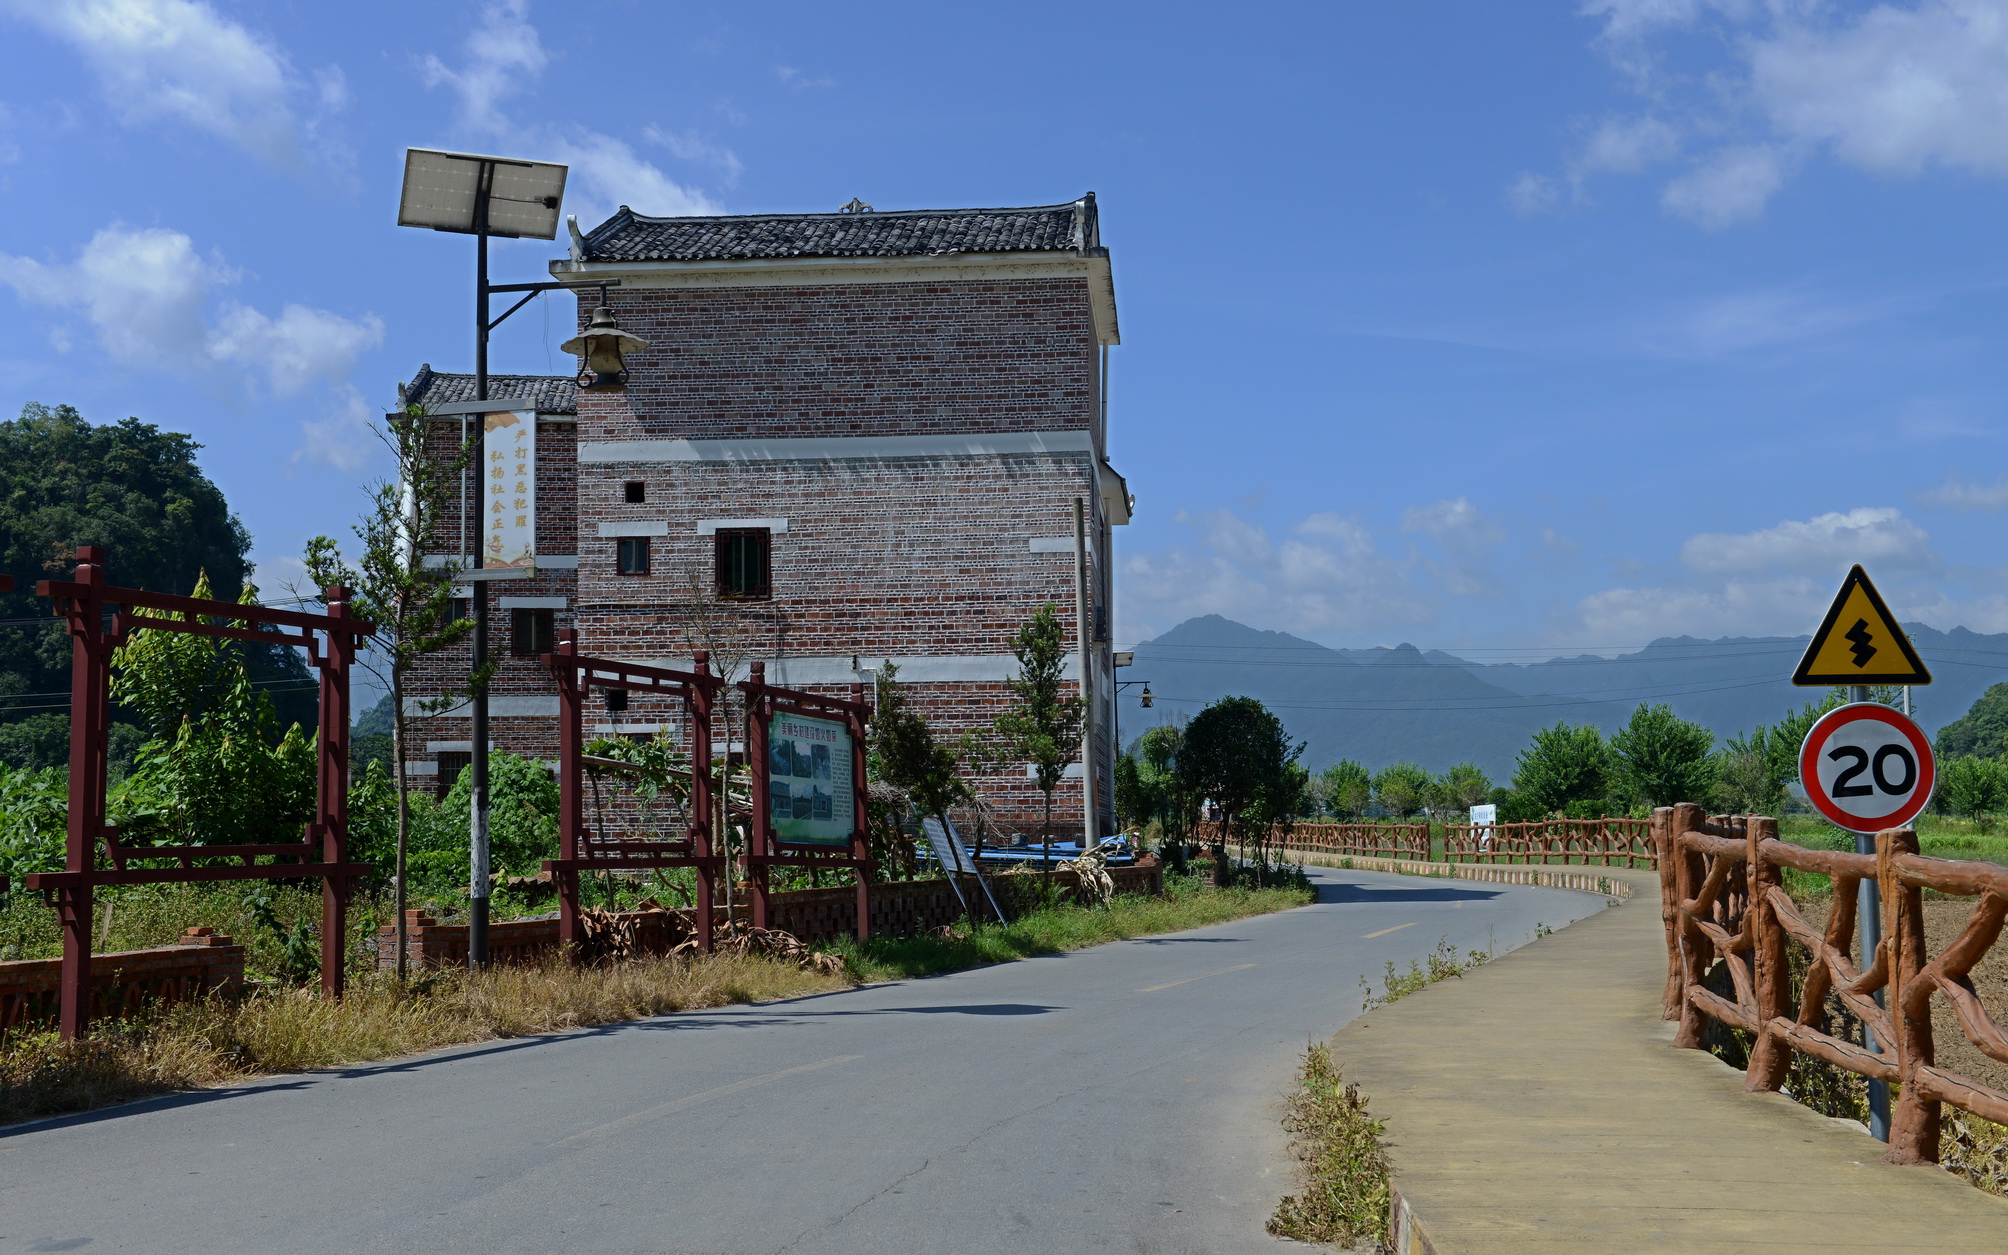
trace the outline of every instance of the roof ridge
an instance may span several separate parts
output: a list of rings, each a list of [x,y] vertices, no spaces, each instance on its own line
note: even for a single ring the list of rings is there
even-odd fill
[[[1079,200],[1046,205],[889,210],[873,209],[860,214],[842,211],[783,211],[749,214],[651,216],[639,213],[624,204],[612,217],[588,234],[588,241],[624,214],[629,221],[651,224],[713,222],[744,222],[825,218],[850,222],[901,217],[927,217],[969,214],[999,214],[1072,211]]]

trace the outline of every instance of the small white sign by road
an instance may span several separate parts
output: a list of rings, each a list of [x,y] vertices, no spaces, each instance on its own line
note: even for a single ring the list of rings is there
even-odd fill
[[[1907,825],[1924,811],[1935,785],[1935,763],[1929,739],[1913,721],[1895,709],[1877,703],[1854,703],[1832,710],[1815,722],[1802,745],[1799,758],[1802,782],[1814,807],[1834,824],[1850,832],[1871,833]]]

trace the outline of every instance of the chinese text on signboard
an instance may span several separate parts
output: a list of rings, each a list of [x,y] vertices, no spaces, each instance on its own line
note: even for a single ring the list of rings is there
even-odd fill
[[[776,712],[769,725],[769,791],[772,827],[778,839],[789,843],[849,846],[854,828],[852,746],[849,728],[843,723]]]

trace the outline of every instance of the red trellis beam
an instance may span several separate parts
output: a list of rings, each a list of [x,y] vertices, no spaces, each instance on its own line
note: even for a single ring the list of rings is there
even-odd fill
[[[777,865],[854,870],[857,874],[856,930],[859,941],[868,940],[871,932],[869,874],[877,865],[869,853],[866,769],[866,729],[873,709],[863,698],[862,685],[850,684],[848,700],[766,685],[764,663],[753,662],[749,680],[736,685],[747,701],[748,721],[747,757],[752,783],[752,813],[747,861],[754,927],[766,928],[769,921],[769,868]],[[770,790],[769,722],[776,711],[846,723],[851,737],[853,830],[847,854],[828,847],[781,841],[772,826]]]
[[[573,954],[579,942],[579,873],[599,870],[692,867],[697,880],[694,908],[698,945],[708,952],[712,947],[712,905],[718,876],[726,862],[712,848],[713,790],[710,769],[712,712],[723,681],[709,672],[707,651],[696,651],[692,672],[636,664],[578,654],[576,630],[560,631],[557,652],[540,657],[552,673],[559,691],[560,858],[542,864],[559,889],[559,941]],[[660,693],[682,703],[690,730],[688,750],[692,771],[689,824],[684,841],[641,840],[587,829],[584,813],[584,709],[593,688]]]
[[[58,909],[63,941],[58,1028],[66,1040],[82,1034],[89,1020],[91,939],[95,885],[312,878],[324,880],[320,988],[328,998],[341,995],[345,962],[346,906],[352,881],[370,875],[370,866],[347,862],[347,772],[350,720],[349,673],[361,641],[375,631],[374,625],[351,616],[345,587],[323,589],[327,613],[315,614],[110,586],[102,546],[79,546],[74,580],[37,582],[36,593],[54,600],[56,613],[66,617],[73,645],[66,866],[63,872],[28,874],[25,886],[43,892]],[[184,846],[123,846],[118,828],[107,821],[111,654],[135,628],[303,647],[320,674],[315,815],[299,843]],[[176,860],[177,868],[132,867],[132,861]],[[238,866],[197,866],[196,859],[239,859]],[[299,862],[258,863],[260,857],[294,858]],[[106,612],[115,606],[116,616],[107,628]],[[112,867],[98,865],[101,848]],[[168,618],[148,610],[191,616]]]

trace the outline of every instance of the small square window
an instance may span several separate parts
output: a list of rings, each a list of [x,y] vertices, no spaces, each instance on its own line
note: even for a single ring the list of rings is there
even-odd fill
[[[436,756],[438,771],[435,782],[435,795],[442,799],[450,792],[464,770],[472,763],[472,753],[442,752]]]
[[[511,612],[511,645],[513,655],[521,657],[528,656],[532,657],[553,652],[555,639],[555,611],[547,608],[513,608]]]
[[[472,619],[471,599],[455,597],[450,599],[446,610],[438,626],[442,630],[448,628],[456,621]]]
[[[617,543],[617,570],[620,575],[648,575],[650,567],[650,542],[648,537],[628,537],[619,539]]]
[[[739,599],[766,599],[771,597],[770,568],[771,533],[764,529],[723,529],[715,533],[717,594],[721,597]]]
[[[610,688],[602,690],[605,698],[606,709],[611,713],[622,713],[628,709],[629,692],[625,689],[614,689]]]
[[[646,498],[645,481],[627,481],[624,486],[624,494],[625,502],[629,504],[638,504],[645,503]]]

